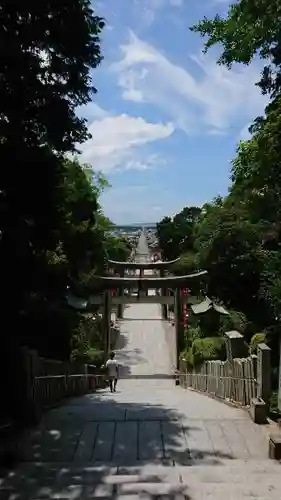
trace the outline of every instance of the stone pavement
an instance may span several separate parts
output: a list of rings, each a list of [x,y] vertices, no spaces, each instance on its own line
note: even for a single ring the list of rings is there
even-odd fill
[[[137,262],[146,262],[148,259],[149,254],[149,250],[147,240],[144,232],[143,230],[140,234],[138,244],[136,248],[136,256],[135,258]]]
[[[29,436],[22,451],[23,461],[18,470],[2,481],[0,499],[6,500],[50,498],[63,499],[113,498],[125,500],[156,497],[198,500],[211,499],[239,499],[280,500],[281,485],[279,464],[267,459],[267,440],[263,428],[252,423],[245,411],[231,407],[200,394],[176,387],[171,377],[172,363],[166,339],[165,322],[160,319],[160,306],[153,304],[137,304],[126,308],[119,341],[118,358],[122,366],[121,375],[116,394],[111,394],[107,390],[70,401],[64,406],[51,410],[46,414],[40,427]]]

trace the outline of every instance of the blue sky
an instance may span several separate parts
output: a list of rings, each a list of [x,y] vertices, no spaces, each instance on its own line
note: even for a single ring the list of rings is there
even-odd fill
[[[190,32],[188,27],[204,16],[212,17],[217,13],[227,13],[228,0],[101,0],[93,2],[96,13],[105,18],[107,24],[102,36],[102,50],[104,59],[100,67],[93,72],[93,82],[98,90],[91,103],[80,112],[87,118],[92,138],[81,147],[83,161],[91,164],[94,170],[102,170],[112,187],[102,195],[102,204],[106,213],[115,223],[146,222],[156,222],[166,215],[173,215],[185,206],[202,204],[219,194],[225,195],[229,184],[230,166],[238,140],[248,138],[247,127],[256,116],[262,114],[266,103],[254,83],[258,80],[261,67],[258,60],[248,67],[236,66],[230,71],[215,64],[219,48],[213,49],[207,56],[202,55],[203,40],[196,34]]]

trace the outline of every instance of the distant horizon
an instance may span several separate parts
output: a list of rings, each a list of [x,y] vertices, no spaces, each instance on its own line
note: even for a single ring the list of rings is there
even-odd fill
[[[136,222],[132,223],[115,223],[113,224],[117,227],[147,227],[156,226],[157,224],[157,222]]]

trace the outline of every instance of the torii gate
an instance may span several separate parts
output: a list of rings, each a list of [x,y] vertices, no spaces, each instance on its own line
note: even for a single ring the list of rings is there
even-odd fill
[[[119,272],[118,273],[120,278],[125,278],[125,270],[130,270],[134,271],[139,270],[139,278],[142,280],[144,277],[144,270],[153,270],[159,272],[160,278],[164,278],[167,270],[174,264],[180,260],[179,258],[173,260],[169,261],[163,261],[153,262],[149,261],[145,262],[125,262],[110,260],[108,260],[108,267],[109,267]],[[168,314],[167,303],[161,303],[162,309],[162,318],[167,320]],[[117,310],[117,316],[122,319],[123,316],[123,304],[119,303]],[[118,295],[123,297],[125,285],[123,287],[121,281],[121,285],[118,289]],[[161,288],[161,296],[167,296],[167,287],[163,286]],[[144,290],[146,293],[149,287]]]
[[[181,348],[181,339],[183,339],[184,322],[183,315],[183,304],[187,303],[189,297],[181,295],[181,289],[192,281],[207,275],[207,271],[202,271],[182,276],[176,276],[150,277],[144,276],[144,269],[159,269],[160,263],[117,263],[109,260],[110,266],[118,264],[120,269],[136,268],[143,270],[139,277],[117,277],[105,276],[95,277],[94,280],[97,284],[97,288],[104,290],[103,295],[90,296],[89,302],[94,305],[95,304],[103,305],[104,309],[103,319],[104,323],[105,347],[105,353],[110,349],[111,315],[111,309],[112,305],[117,305],[119,309],[119,317],[123,318],[123,308],[125,304],[142,303],[158,303],[162,305],[162,317],[166,320],[167,309],[167,305],[174,304],[174,308],[177,352],[176,355],[178,369],[179,356]],[[138,296],[124,296],[124,288],[132,289],[137,287],[139,291]],[[147,295],[145,292],[149,289],[160,289],[162,290],[162,296],[152,295]],[[174,289],[174,296],[169,296],[165,294],[168,288]],[[111,292],[112,289],[118,289],[120,294],[112,297]],[[166,265],[172,263],[164,262],[160,269],[161,275]],[[163,307],[165,305],[165,314]]]

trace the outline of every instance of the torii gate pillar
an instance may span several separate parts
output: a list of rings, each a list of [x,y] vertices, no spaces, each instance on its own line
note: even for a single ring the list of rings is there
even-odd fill
[[[146,288],[144,289],[139,290],[140,296],[148,296],[148,289]],[[142,268],[140,268],[139,275],[140,279],[144,278],[145,277],[144,273],[144,269]]]
[[[182,304],[182,300],[180,287],[177,287],[174,292],[175,296],[174,311],[175,324],[176,336],[176,350],[177,350],[176,354],[177,366],[176,368],[179,369],[180,352],[181,352],[183,342],[184,334],[183,310]]]
[[[111,347],[111,295],[110,290],[106,290],[104,293],[104,307],[103,322],[104,346],[104,350],[106,358],[107,358],[109,352]]]
[[[122,319],[123,319],[124,307],[124,305],[122,304],[118,304],[117,307],[117,318]],[[123,297],[124,295],[124,290],[123,286],[120,286],[118,290],[118,295],[119,297]],[[124,268],[120,268],[120,269],[119,273],[121,278],[124,278],[124,272],[125,272]]]
[[[161,305],[162,319],[167,320],[168,318],[168,306],[167,304],[163,304]],[[162,296],[166,296],[167,294],[167,289],[166,287],[162,287],[161,290],[161,294]],[[163,278],[165,277],[165,269],[161,268],[160,271],[160,277]]]

